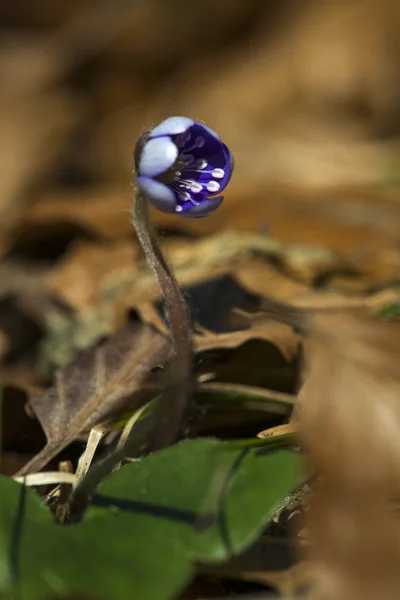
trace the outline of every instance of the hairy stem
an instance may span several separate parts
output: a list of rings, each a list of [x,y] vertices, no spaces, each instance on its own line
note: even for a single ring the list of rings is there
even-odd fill
[[[154,272],[159,283],[165,304],[166,316],[175,353],[171,366],[170,379],[169,384],[165,392],[165,398],[160,404],[161,415],[152,448],[154,450],[167,446],[175,440],[182,427],[190,394],[192,390],[192,339],[190,322],[186,305],[181,290],[173,273],[166,261],[159,246],[157,235],[150,220],[147,200],[140,192],[136,192],[133,214],[133,223],[140,243],[144,251],[147,262]]]

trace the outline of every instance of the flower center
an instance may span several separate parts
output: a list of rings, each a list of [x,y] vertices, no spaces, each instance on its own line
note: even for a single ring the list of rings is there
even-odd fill
[[[198,205],[201,199],[201,195],[205,196],[210,193],[215,193],[219,191],[221,186],[218,180],[222,180],[226,173],[224,169],[218,167],[214,168],[209,168],[209,162],[204,158],[196,158],[192,153],[193,150],[203,148],[206,142],[204,136],[196,136],[192,141],[192,134],[189,132],[185,132],[175,137],[175,143],[178,148],[179,154],[173,166],[157,178],[162,182],[172,188],[181,202],[189,202],[193,205]],[[178,212],[182,210],[181,206],[177,204],[176,211]],[[198,199],[194,198],[192,194],[200,195]]]

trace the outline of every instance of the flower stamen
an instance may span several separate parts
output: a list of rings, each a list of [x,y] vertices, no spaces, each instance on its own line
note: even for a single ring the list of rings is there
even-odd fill
[[[213,170],[195,169],[190,168],[190,169],[185,168],[183,171],[188,172],[211,174],[213,178],[217,179],[221,179],[225,176],[225,172],[223,169],[219,168],[214,168]],[[182,171],[177,171],[176,174],[179,178],[182,174]]]
[[[179,200],[183,202],[189,202],[196,207],[199,203],[187,192],[183,191],[178,188],[186,187],[186,189],[189,189],[195,193],[197,193],[198,192],[188,185],[184,185],[174,183],[170,186],[175,190]],[[177,204],[176,210],[181,211],[182,209],[179,204],[178,206]],[[195,182],[192,183],[195,184]]]
[[[218,192],[220,188],[220,184],[217,182],[212,180],[206,184],[206,187],[209,192],[212,193]]]

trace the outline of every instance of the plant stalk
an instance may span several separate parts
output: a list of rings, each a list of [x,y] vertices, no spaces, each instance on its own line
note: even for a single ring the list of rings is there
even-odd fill
[[[147,262],[152,269],[158,281],[165,304],[165,311],[175,355],[169,368],[170,377],[164,394],[164,398],[160,403],[160,416],[151,449],[156,450],[170,445],[182,430],[189,398],[193,388],[192,371],[192,357],[193,351],[191,326],[188,312],[184,298],[175,276],[165,259],[160,248],[158,238],[150,219],[148,202],[141,192],[137,191],[134,203],[133,216],[133,223],[140,243],[143,249]]]

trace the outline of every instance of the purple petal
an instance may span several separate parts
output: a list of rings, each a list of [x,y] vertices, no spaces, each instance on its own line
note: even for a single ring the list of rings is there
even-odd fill
[[[149,140],[143,147],[139,161],[139,174],[148,177],[154,177],[163,173],[173,166],[178,156],[178,149],[169,136],[165,136]]]
[[[207,216],[219,208],[223,201],[223,196],[219,196],[221,197],[205,198],[197,206],[193,205],[179,213],[178,214],[188,218],[196,218],[203,217]]]
[[[227,163],[227,167],[228,167],[230,171],[230,175],[231,177],[234,167],[234,158],[228,147],[224,144],[222,144],[224,153]]]
[[[160,182],[150,178],[142,176],[138,176],[137,179],[138,186],[140,190],[155,207],[162,212],[171,213],[175,212],[176,202],[176,197],[172,190],[166,185]]]
[[[218,135],[215,131],[208,127],[203,123],[199,123],[200,126],[205,130],[213,137],[220,141],[220,137]]]
[[[173,136],[174,141],[178,144],[180,154],[193,156],[196,159],[203,158],[220,151],[222,143],[216,133],[200,123],[194,122],[185,132],[184,136],[177,137]]]
[[[165,120],[153,129],[150,134],[152,138],[153,137],[163,135],[176,135],[182,133],[194,124],[194,120],[186,117],[174,116],[176,117],[171,117]]]

